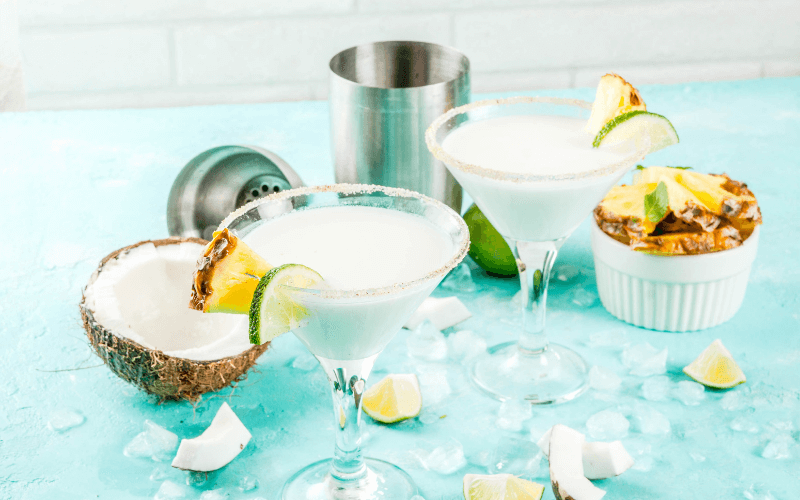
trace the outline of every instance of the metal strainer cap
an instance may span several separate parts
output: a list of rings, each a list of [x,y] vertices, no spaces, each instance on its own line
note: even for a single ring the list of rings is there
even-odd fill
[[[299,176],[286,162],[273,152],[254,146],[229,145],[212,148],[193,158],[179,173],[170,190],[167,207],[167,223],[170,236],[198,237],[210,240],[213,232],[224,218],[239,207],[255,199],[280,191],[305,186]]]

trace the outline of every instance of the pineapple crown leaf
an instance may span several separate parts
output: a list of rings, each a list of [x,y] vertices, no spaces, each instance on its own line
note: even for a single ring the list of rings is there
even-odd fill
[[[668,194],[666,185],[663,181],[658,183],[657,187],[651,192],[644,195],[644,205],[645,217],[649,222],[657,223],[661,221],[666,215],[669,203]]]

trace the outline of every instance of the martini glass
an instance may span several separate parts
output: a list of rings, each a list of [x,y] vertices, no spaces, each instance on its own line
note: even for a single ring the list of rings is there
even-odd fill
[[[336,277],[332,276],[332,286],[306,289],[285,286],[283,290],[310,313],[302,325],[293,332],[317,359],[328,377],[332,391],[336,433],[334,457],[311,464],[291,477],[284,487],[281,498],[317,500],[409,499],[419,493],[416,485],[404,471],[388,462],[363,457],[360,444],[361,397],[376,358],[411,315],[447,274],[466,254],[469,243],[468,228],[458,214],[441,202],[408,190],[374,186],[338,184],[331,186],[294,189],[251,202],[230,215],[221,225],[230,229],[274,265],[291,262],[308,265],[326,277],[326,269],[333,275],[342,262],[349,260],[359,263],[353,273],[364,272],[385,273],[395,279],[377,287],[360,289],[336,289]],[[380,237],[385,228],[400,228],[399,241],[409,241],[405,248]],[[281,262],[280,257],[271,246],[283,246],[287,261]],[[405,265],[388,268],[381,263],[402,261]]]
[[[485,120],[496,120],[505,117],[561,117],[587,121],[591,111],[591,103],[577,100],[540,97],[515,97],[482,101],[455,108],[436,119],[426,133],[426,142],[433,155],[444,163],[508,243],[516,259],[522,290],[520,338],[490,348],[485,355],[477,358],[469,368],[472,380],[481,389],[498,400],[523,399],[535,404],[557,403],[570,400],[581,394],[587,387],[588,365],[580,355],[567,347],[549,342],[545,333],[545,316],[547,292],[551,270],[559,248],[608,191],[633,165],[644,157],[649,147],[647,139],[632,140],[613,148],[614,161],[608,161],[608,151],[598,152],[596,166],[592,150],[587,152],[592,165],[571,165],[558,172],[563,158],[573,158],[575,144],[565,143],[563,152],[548,145],[551,153],[538,155],[538,149],[524,159],[532,167],[524,172],[499,170],[471,164],[455,157],[441,146],[447,137],[461,127]],[[497,154],[515,154],[522,145],[506,144]],[[586,134],[587,148],[593,138]]]

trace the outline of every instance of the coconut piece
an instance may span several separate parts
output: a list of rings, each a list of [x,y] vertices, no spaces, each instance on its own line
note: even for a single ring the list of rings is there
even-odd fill
[[[433,324],[436,329],[440,331],[453,326],[470,318],[472,314],[458,298],[453,296],[442,298],[428,297],[418,308],[405,323],[404,328],[412,330],[418,326],[427,319]]]
[[[616,476],[624,472],[634,464],[634,460],[625,449],[620,441],[608,442],[584,442],[582,446],[582,460],[584,476],[588,479],[604,479]],[[549,459],[551,429],[547,430],[536,444]]]
[[[251,434],[227,403],[223,402],[208,428],[198,437],[190,439],[182,439],[177,453],[172,462],[172,467],[190,471],[205,472],[213,471],[223,467],[232,461],[245,447],[251,438]]]
[[[557,500],[600,500],[606,492],[594,486],[584,475],[582,452],[584,441],[584,435],[564,425],[557,424],[550,430],[549,449],[550,477],[554,495]]]
[[[197,399],[204,393],[224,388],[241,377],[268,348],[268,344],[252,347],[247,339],[247,318],[227,315],[207,315],[186,308],[186,289],[191,280],[195,261],[207,242],[196,238],[171,238],[162,240],[145,241],[117,250],[104,258],[86,286],[79,306],[87,336],[95,352],[117,376],[146,391],[166,399]]]
[[[584,442],[582,450],[584,473],[585,477],[589,479],[603,479],[618,476],[633,466],[634,460],[626,450],[621,442],[617,440],[612,442]]]

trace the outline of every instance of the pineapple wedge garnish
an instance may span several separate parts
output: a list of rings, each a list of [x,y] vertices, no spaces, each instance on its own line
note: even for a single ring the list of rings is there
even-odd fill
[[[646,106],[637,89],[618,75],[612,73],[605,75],[601,78],[597,88],[595,100],[592,107],[591,115],[584,130],[593,136],[597,135],[607,122],[624,113],[637,110],[646,111]]]
[[[205,249],[204,254],[198,261],[193,280],[189,307],[207,313],[218,313],[248,314],[255,290],[259,282],[260,277],[264,275],[272,268],[266,261],[226,228],[214,233],[214,237]]]

